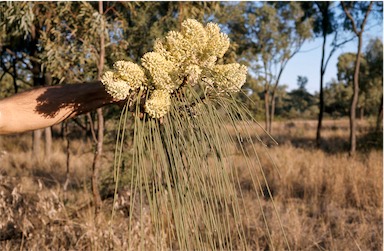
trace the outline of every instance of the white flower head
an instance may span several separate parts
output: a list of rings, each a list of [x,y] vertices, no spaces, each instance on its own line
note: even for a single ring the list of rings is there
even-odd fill
[[[171,97],[169,92],[165,90],[154,90],[148,100],[146,100],[145,106],[145,110],[151,117],[156,118],[160,118],[167,114],[170,108],[171,102]]]
[[[216,65],[213,70],[212,78],[219,91],[236,92],[240,90],[246,80],[247,72],[247,67],[243,65],[236,63],[221,65]]]
[[[228,49],[230,44],[230,40],[226,34],[220,32],[220,28],[217,24],[213,23],[208,23],[205,29],[206,29],[208,38],[207,46],[205,49],[206,54],[220,58],[222,58]]]
[[[171,60],[172,57],[171,57],[170,53],[165,46],[162,40],[158,39],[156,39],[154,43],[154,52],[156,52],[160,54],[165,58],[168,60]]]
[[[125,81],[121,80],[117,77],[116,78],[115,72],[110,71],[106,71],[108,72],[105,72],[101,79],[101,81],[105,87],[106,91],[115,99],[118,100],[122,100],[126,99],[129,94],[131,90],[131,86],[129,85]]]
[[[173,31],[169,31],[164,40],[156,39],[154,46],[154,51],[144,54],[141,60],[141,66],[131,62],[123,61],[117,61],[114,65],[114,71],[107,72],[102,76],[102,81],[107,91],[116,99],[124,99],[133,91],[139,88],[147,89],[150,98],[145,102],[145,110],[151,117],[159,118],[165,115],[170,108],[171,102],[171,95],[185,84],[192,86],[199,82],[210,89],[216,89],[217,93],[234,92],[238,91],[246,81],[247,67],[241,65],[237,63],[224,65],[216,65],[218,59],[222,58],[228,49],[230,42],[228,36],[220,31],[220,27],[217,24],[209,23],[205,26],[196,20],[192,19],[188,19],[182,22],[181,32]]]
[[[185,72],[187,76],[187,81],[188,79],[189,84],[193,85],[192,86],[197,83],[202,73],[202,69],[197,65],[189,65],[188,67],[187,65]]]
[[[215,56],[209,56],[208,58],[201,63],[203,67],[210,69],[211,69],[215,66],[217,59],[217,57]]]
[[[183,62],[189,57],[190,51],[188,51],[188,44],[183,35],[179,32],[173,31],[169,31],[171,32],[168,32],[165,38],[165,42],[164,47],[168,52],[168,59],[172,61],[173,63],[178,64],[182,63]]]
[[[159,53],[155,52],[150,52],[145,54],[142,58],[142,64],[145,69],[147,69],[151,77],[152,77],[153,85],[156,89],[161,89],[169,91],[167,92],[172,92],[180,86],[182,80],[178,78],[176,70],[174,64]]]
[[[204,27],[201,23],[194,19],[188,19],[184,21],[183,21],[181,25],[181,33],[186,41],[188,42],[189,49],[196,52],[200,51],[204,50],[203,49],[206,45],[208,40],[207,33]]]
[[[132,89],[136,89],[146,85],[148,80],[147,79],[144,72],[143,68],[136,64],[132,62],[124,61],[116,61],[113,66],[116,71],[116,76],[118,76],[121,80],[126,81],[128,85],[130,85]]]

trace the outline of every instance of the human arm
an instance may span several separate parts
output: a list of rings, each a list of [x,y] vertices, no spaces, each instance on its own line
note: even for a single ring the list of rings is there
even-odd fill
[[[0,134],[10,134],[23,132],[47,127],[61,122],[67,119],[93,110],[108,104],[117,102],[105,91],[104,87],[100,81],[89,82],[89,83],[42,87],[28,91],[0,100]]]

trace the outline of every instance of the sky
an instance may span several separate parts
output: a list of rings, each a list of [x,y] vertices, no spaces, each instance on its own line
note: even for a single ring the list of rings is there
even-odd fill
[[[304,76],[308,78],[308,82],[305,88],[311,93],[319,92],[320,84],[320,71],[322,38],[318,38],[314,40],[304,43],[300,52],[293,57],[288,63],[281,77],[280,85],[288,85],[288,91],[298,88],[297,81],[298,76]],[[324,77],[324,87],[333,79],[337,79],[337,62],[338,56],[344,53],[350,52],[357,53],[357,39],[354,40],[346,44],[341,48],[338,49],[333,55],[327,67]],[[383,26],[382,25],[376,25],[369,27],[363,34],[363,50],[364,50],[370,39],[380,37],[383,41]],[[327,37],[328,44],[327,42],[326,51],[328,52],[331,50],[330,45],[333,35]]]

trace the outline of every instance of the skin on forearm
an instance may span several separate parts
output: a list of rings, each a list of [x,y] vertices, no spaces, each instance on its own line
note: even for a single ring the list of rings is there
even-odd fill
[[[7,134],[18,133],[47,127],[61,122],[66,119],[88,112],[108,104],[115,103],[113,99],[109,94],[105,92],[104,86],[98,81],[88,83],[46,87],[35,89],[18,94],[11,97],[0,100],[0,134]]]

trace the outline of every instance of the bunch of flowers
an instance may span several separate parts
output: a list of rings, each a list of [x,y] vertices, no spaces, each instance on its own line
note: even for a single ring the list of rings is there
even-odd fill
[[[219,26],[213,23],[209,23],[205,26],[194,19],[188,19],[182,23],[181,32],[170,31],[163,40],[157,39],[154,45],[154,51],[144,54],[141,60],[141,66],[132,62],[122,61],[117,61],[114,65],[114,70],[105,72],[101,80],[105,87],[108,93],[118,100],[123,100],[133,93],[137,93],[138,89],[146,91],[149,97],[145,102],[145,112],[154,118],[160,118],[167,114],[171,105],[171,96],[175,94],[181,88],[187,85],[193,87],[198,84],[210,92],[221,93],[237,92],[246,81],[247,67],[237,63],[218,65],[216,63],[218,59],[223,57],[228,48],[230,43],[227,35],[220,32]]]

